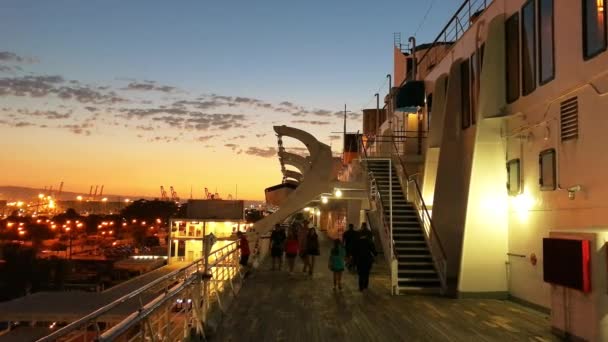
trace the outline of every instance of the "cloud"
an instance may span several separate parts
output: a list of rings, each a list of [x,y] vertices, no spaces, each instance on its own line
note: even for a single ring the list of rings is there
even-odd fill
[[[50,120],[56,120],[67,119],[71,117],[72,113],[71,111],[64,113],[60,113],[56,111],[52,110],[47,111],[39,110],[18,109],[16,112],[21,115],[24,116],[43,118]]]
[[[212,139],[218,135],[207,135],[205,136],[200,136],[196,138],[197,141],[202,142],[206,142]],[[209,145],[204,146],[206,147]]]
[[[312,121],[304,120],[294,120],[293,123],[298,123],[316,125],[328,125],[331,123],[327,121],[322,121],[310,120]]]
[[[78,81],[66,81],[63,77],[56,75],[33,76],[29,75],[28,76],[8,78],[0,78],[0,96],[11,96],[39,98],[54,95],[64,100],[74,100],[81,103],[88,104],[114,104],[128,101],[111,91],[103,93],[88,86],[80,85]]]
[[[27,63],[36,63],[37,61],[36,59],[27,57],[23,57],[11,52],[5,51],[0,51],[0,61],[5,62]]]
[[[126,88],[122,88],[126,90],[149,91],[156,91],[168,93],[175,91],[176,87],[164,85],[158,85],[153,81],[147,81],[143,82],[132,82],[128,84]]]
[[[338,135],[332,135],[328,137],[330,141],[333,141],[340,140],[342,137]]]
[[[238,145],[231,143],[227,144],[224,145],[224,146],[233,150],[234,152],[238,147]]]
[[[79,135],[84,135],[88,136],[92,134],[91,133],[90,129],[94,126],[92,124],[88,122],[83,122],[85,123],[75,124],[68,124],[60,126],[60,128],[63,128],[67,129],[73,133]]]
[[[273,147],[262,148],[254,147],[250,147],[243,153],[250,155],[266,158],[270,158],[277,155],[277,149]]]
[[[154,129],[154,127],[153,126],[149,126],[140,125],[136,126],[137,131],[138,130],[149,131],[153,131]]]
[[[257,138],[261,138],[267,136],[267,134],[257,134],[255,135]]]
[[[153,142],[163,142],[167,143],[176,142],[178,139],[178,137],[170,136],[157,136],[149,139],[148,140],[148,141]]]

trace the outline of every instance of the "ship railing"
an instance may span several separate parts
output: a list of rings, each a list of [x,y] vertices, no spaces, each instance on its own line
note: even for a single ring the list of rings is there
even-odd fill
[[[173,340],[185,338],[194,332],[204,336],[204,329],[210,310],[217,308],[223,312],[222,296],[229,290],[234,294],[237,289],[236,281],[242,278],[240,270],[238,242],[234,241],[179,269],[159,278],[71,323],[47,336],[37,342],[63,341],[109,341],[118,339],[127,341],[158,340]],[[130,314],[117,324],[109,328],[103,316],[110,314],[128,302],[137,302],[138,309]]]
[[[391,288],[392,294],[398,293],[398,272],[397,268],[398,262],[398,257],[393,236],[393,191],[394,185],[392,181],[392,176],[393,168],[391,158],[385,158],[389,165],[389,173],[388,177],[389,181],[387,198],[383,199],[388,202],[388,208],[385,208],[377,180],[373,172],[369,170],[368,162],[371,158],[367,155],[367,149],[361,135],[359,135],[358,144],[359,157],[368,176],[367,190],[369,199],[376,211],[380,226],[379,232],[381,237],[381,241],[391,270]],[[375,160],[384,160],[379,158],[372,158]]]
[[[421,72],[418,79],[423,79],[426,73],[439,63],[449,52],[449,46],[457,42],[472,25],[481,14],[494,0],[465,0],[438,35],[431,45],[417,62]],[[442,45],[449,45],[444,48],[438,48]],[[426,66],[425,70],[421,69]]]

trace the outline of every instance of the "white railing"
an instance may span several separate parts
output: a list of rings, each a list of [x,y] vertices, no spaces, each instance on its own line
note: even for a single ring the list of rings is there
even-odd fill
[[[223,312],[222,298],[228,288],[234,295],[237,289],[233,280],[241,279],[240,274],[238,242],[234,241],[212,252],[206,257],[199,259],[128,294],[39,340],[37,342],[64,341],[111,341],[115,340],[128,341],[155,341],[176,340],[185,338],[193,332],[204,336],[203,328],[211,311],[216,308]],[[104,322],[104,315],[123,306],[129,304],[138,308],[120,322],[107,330],[100,328],[100,323]]]
[[[414,176],[410,179],[398,146],[396,138],[389,136],[383,136],[381,142],[381,146],[371,146],[374,150],[373,155],[373,159],[387,158],[391,160],[397,171],[400,181],[403,180],[403,187],[406,191],[407,197],[407,201],[413,204],[417,212],[419,221],[423,227],[425,239],[434,263],[441,285],[443,293],[447,290],[447,257],[439,236],[434,227],[430,213],[424,201],[419,183]],[[365,159],[370,158],[366,150],[368,146],[361,145],[361,149],[364,151],[360,153]]]

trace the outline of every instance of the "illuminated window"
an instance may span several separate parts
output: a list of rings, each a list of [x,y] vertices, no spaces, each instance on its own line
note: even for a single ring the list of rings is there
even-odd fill
[[[521,193],[521,176],[520,159],[513,159],[507,163],[507,187],[509,195],[517,195]]]
[[[539,72],[540,84],[544,84],[550,81],[554,78],[555,71],[554,50],[554,7],[553,0],[539,0],[538,18],[539,42]]]
[[[522,66],[521,70],[522,76],[522,92],[524,96],[533,92],[536,87],[536,72],[535,47],[536,43],[535,32],[536,27],[535,22],[535,4],[534,0],[529,0],[523,7],[521,11],[521,18],[522,22],[521,29],[521,60]]]
[[[583,0],[583,49],[585,59],[591,58],[605,50],[607,45],[606,26],[605,18],[606,16],[606,9],[604,5],[604,0]]]
[[[516,13],[509,18],[508,18],[505,24],[506,26],[506,74],[507,88],[506,95],[508,103],[512,103],[519,98],[520,89],[519,66],[520,62],[519,43],[519,13]]]
[[[557,182],[556,179],[556,158],[555,149],[549,149],[541,152],[539,156],[539,166],[540,175],[539,182],[541,190],[546,191],[552,191],[556,189]]]

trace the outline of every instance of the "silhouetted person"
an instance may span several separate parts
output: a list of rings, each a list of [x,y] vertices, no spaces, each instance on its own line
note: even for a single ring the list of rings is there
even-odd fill
[[[303,266],[302,272],[307,272],[310,266],[309,265],[306,242],[307,242],[308,231],[309,227],[308,228],[309,222],[305,220],[299,227],[297,234],[299,245],[299,252]]]
[[[346,266],[349,270],[353,270],[354,266],[353,251],[354,242],[357,237],[357,233],[354,229],[354,224],[349,224],[347,230],[343,234],[343,241],[346,253]]]
[[[374,260],[374,258],[377,254],[373,240],[372,232],[367,228],[367,224],[363,223],[357,239],[355,240],[353,252],[357,267],[359,282],[359,290],[362,291],[368,288],[369,282],[369,277]]]
[[[239,264],[242,266],[245,271],[245,276],[248,276],[249,270],[248,263],[249,257],[251,253],[250,252],[249,243],[246,236],[243,232],[239,231],[238,230],[237,235],[239,239],[240,260]]]
[[[274,229],[271,234],[270,239],[270,248],[272,259],[272,270],[275,270],[277,263],[278,265],[278,270],[280,270],[282,265],[282,259],[284,250],[284,246],[286,238],[285,232],[280,225],[281,224],[276,224]]]
[[[315,262],[315,257],[320,255],[319,243],[318,236],[314,227],[309,229],[306,242],[307,253],[308,257],[309,265],[309,275],[312,276],[314,268]]]

